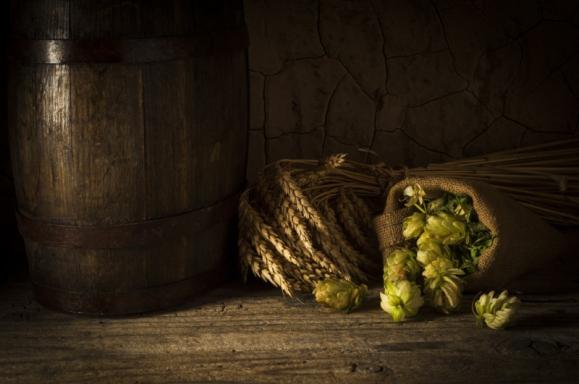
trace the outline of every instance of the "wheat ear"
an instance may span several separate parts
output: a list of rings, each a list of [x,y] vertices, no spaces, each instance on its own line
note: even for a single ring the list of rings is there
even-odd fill
[[[257,254],[262,258],[265,265],[273,278],[284,292],[293,297],[293,290],[289,285],[281,262],[269,248],[270,246],[281,256],[285,259],[291,262],[298,263],[291,251],[283,242],[270,226],[264,222],[258,212],[250,205],[248,197],[250,190],[246,190],[242,195],[240,199],[240,223],[242,231],[246,231]]]
[[[302,217],[309,222],[317,233],[317,238],[325,253],[317,252],[318,258],[324,258],[325,254],[329,255],[336,261],[331,263],[336,264],[341,268],[335,268],[331,271],[340,274],[345,279],[350,281],[353,277],[362,281],[367,281],[367,276],[358,268],[356,264],[348,261],[357,259],[357,254],[342,236],[336,236],[333,230],[329,229],[320,214],[309,201],[308,199],[294,182],[289,173],[280,169],[279,181],[282,189]]]
[[[337,277],[336,273],[329,270],[325,266],[328,262],[317,263],[316,260],[320,259],[324,260],[323,255],[319,255],[315,249],[305,224],[286,197],[281,191],[273,173],[268,178],[265,173],[258,181],[256,188],[260,201],[264,203],[264,207],[271,222],[272,227],[275,227],[284,237],[285,243],[295,258],[294,262],[285,265],[285,269],[289,270],[290,274],[313,287],[316,281],[326,278]]]
[[[346,154],[336,154],[328,157],[323,163],[322,167],[319,169],[311,171],[306,171],[295,177],[299,186],[306,186],[311,187],[320,184],[323,179],[330,174],[332,170],[338,168],[344,164],[346,160]]]
[[[306,220],[317,230],[324,233],[328,232],[319,214],[293,180],[288,172],[280,170],[278,180],[282,190],[291,204],[295,209],[298,215]],[[320,251],[315,251],[311,256],[313,260],[334,274],[341,275],[345,278],[351,278],[347,270],[340,269],[336,263]],[[340,260],[335,260],[340,264]],[[330,252],[331,255],[337,257]]]
[[[261,258],[252,247],[248,240],[240,238],[238,242],[238,246],[240,254],[242,266],[245,271],[251,270],[254,275],[276,286],[280,287],[285,284],[280,279],[280,274],[272,275],[270,271]]]

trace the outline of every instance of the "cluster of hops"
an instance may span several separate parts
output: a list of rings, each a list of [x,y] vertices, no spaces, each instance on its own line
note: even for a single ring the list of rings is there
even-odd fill
[[[491,245],[493,238],[489,230],[479,222],[470,197],[445,193],[435,198],[429,198],[418,184],[407,187],[404,191],[405,206],[414,207],[415,211],[403,221],[404,246],[396,249],[387,256],[384,267],[384,291],[381,295],[381,307],[396,321],[402,321],[417,314],[421,306],[426,303],[443,313],[447,314],[458,308],[461,300],[464,276],[476,271],[479,257],[482,251]]]
[[[307,160],[285,160],[272,164],[265,169],[255,186],[245,191],[240,199],[239,246],[242,270],[246,274],[249,270],[256,276],[280,288],[286,294],[292,298],[298,292],[311,293],[319,281],[329,280],[340,289],[317,288],[319,298],[328,297],[348,287],[347,282],[359,284],[380,273],[379,253],[370,209],[360,195],[379,194],[376,188],[368,190],[364,185],[358,187],[354,179],[361,166],[347,161],[345,155],[334,155],[322,162]],[[333,300],[322,300],[327,305],[338,303],[334,306],[350,310],[356,303],[341,305],[345,297],[353,297],[348,293]],[[360,286],[357,295],[364,291]],[[337,280],[345,284],[335,284]],[[319,293],[328,291],[328,295]]]

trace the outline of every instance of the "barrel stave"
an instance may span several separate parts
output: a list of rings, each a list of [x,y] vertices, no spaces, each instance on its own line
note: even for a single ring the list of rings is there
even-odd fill
[[[104,228],[147,221],[181,215],[233,199],[244,183],[247,139],[247,63],[243,49],[210,51],[210,55],[155,62],[98,63],[90,62],[53,64],[19,63],[14,65],[11,89],[13,103],[11,123],[12,153],[20,214],[41,222],[91,228]],[[27,238],[26,244],[31,274],[38,299],[46,305],[67,311],[102,314],[141,312],[173,305],[225,278],[234,247],[234,208],[225,213],[157,242],[122,246],[54,246]],[[241,2],[139,1],[65,1],[44,0],[13,5],[17,12],[13,36],[20,39],[74,39],[103,39],[117,45],[125,39],[182,36],[213,36],[207,30],[218,32],[242,26]],[[42,20],[33,25],[24,21],[27,14]]]

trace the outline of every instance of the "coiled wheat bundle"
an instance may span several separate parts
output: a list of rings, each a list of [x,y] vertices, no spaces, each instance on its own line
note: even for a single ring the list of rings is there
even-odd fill
[[[330,278],[335,278],[357,282],[366,282],[373,276],[379,276],[380,258],[371,219],[372,214],[365,201],[345,183],[332,194],[320,196],[315,187],[332,181],[335,171],[346,164],[345,154],[331,156],[320,164],[315,161],[297,160],[280,161],[267,167],[255,186],[245,191],[240,200],[239,245],[242,268],[246,274],[249,269],[258,277],[279,287],[287,295],[294,296],[296,292],[311,292],[318,281]]]

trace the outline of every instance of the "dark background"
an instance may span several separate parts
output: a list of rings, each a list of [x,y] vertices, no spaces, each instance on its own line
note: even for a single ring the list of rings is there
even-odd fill
[[[366,157],[357,148],[371,148],[390,164],[417,165],[577,135],[579,116],[579,2],[575,0],[475,0],[471,1],[449,0],[327,0],[313,1],[247,0],[246,16],[250,34],[251,101],[250,178],[267,162],[281,158],[301,156],[315,158],[335,152],[347,152],[358,158]]]

